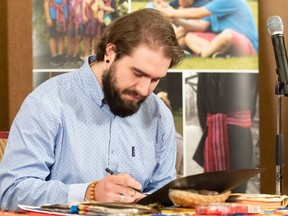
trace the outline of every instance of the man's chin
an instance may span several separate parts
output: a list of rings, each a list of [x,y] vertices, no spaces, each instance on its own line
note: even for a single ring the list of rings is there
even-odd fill
[[[140,97],[137,97],[129,96],[129,95],[121,99],[123,100],[127,103],[134,104],[138,104],[139,102],[140,101],[144,98]]]
[[[130,108],[132,107],[127,108],[129,107],[124,108],[123,106],[122,109],[120,109],[116,111],[113,112],[111,109],[111,111],[116,115],[122,117],[126,117],[131,116],[138,112],[139,108],[140,107],[135,108],[137,107]]]
[[[127,98],[122,98],[122,100],[126,105],[127,106],[138,106],[139,102],[141,99],[134,99],[136,98],[131,99],[131,97]]]

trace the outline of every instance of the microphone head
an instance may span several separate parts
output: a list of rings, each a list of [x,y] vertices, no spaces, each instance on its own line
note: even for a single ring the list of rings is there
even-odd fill
[[[268,18],[267,23],[268,31],[271,36],[278,34],[283,34],[284,28],[281,18],[278,16],[272,16]]]

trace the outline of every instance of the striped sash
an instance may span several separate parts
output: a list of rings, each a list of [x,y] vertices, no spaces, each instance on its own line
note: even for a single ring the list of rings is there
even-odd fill
[[[251,128],[251,115],[250,111],[241,111],[239,112],[235,112],[228,114],[219,113],[213,114],[208,113],[206,122],[208,130],[208,134],[206,138],[204,150],[204,172],[208,172],[226,170],[230,169],[229,143],[228,142],[228,131],[227,129],[228,125],[232,125],[239,126],[245,128]]]

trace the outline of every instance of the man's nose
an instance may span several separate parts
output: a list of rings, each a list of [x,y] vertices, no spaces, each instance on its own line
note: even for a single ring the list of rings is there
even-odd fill
[[[136,86],[136,91],[143,96],[147,96],[148,95],[151,83],[151,78],[145,77],[143,75],[139,81]]]

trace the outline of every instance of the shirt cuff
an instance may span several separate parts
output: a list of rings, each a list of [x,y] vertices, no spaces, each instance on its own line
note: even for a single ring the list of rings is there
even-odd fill
[[[86,191],[89,185],[89,183],[84,183],[86,184],[71,184],[69,188],[68,195],[68,203],[75,202],[83,202],[85,197]]]

